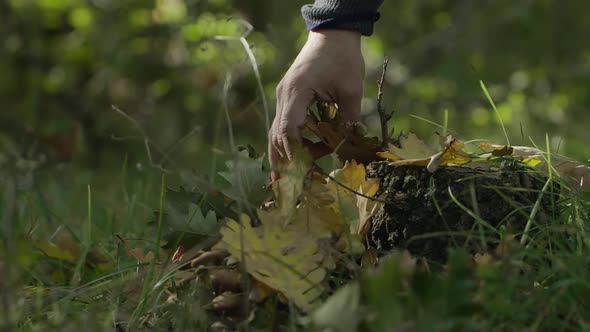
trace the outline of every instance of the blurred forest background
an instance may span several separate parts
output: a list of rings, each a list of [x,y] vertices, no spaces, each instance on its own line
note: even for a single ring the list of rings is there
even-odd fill
[[[266,128],[265,99],[272,119],[274,111],[274,89],[307,37],[299,8],[308,1],[218,0],[5,0],[0,2],[0,98],[3,110],[0,114],[0,140],[2,149],[28,154],[32,145],[59,161],[73,159],[86,167],[120,167],[126,154],[132,162],[146,159],[143,139],[134,124],[110,107],[116,106],[138,122],[154,146],[152,159],[169,167],[172,159],[178,168],[210,167],[209,161],[203,165],[202,159],[228,151],[228,138],[224,107],[229,110],[236,144],[253,144],[260,152],[265,150]],[[463,139],[489,139],[502,142],[503,135],[498,122],[479,85],[480,78],[486,83],[515,145],[532,145],[531,140],[541,143],[548,132],[554,150],[581,160],[587,159],[590,94],[590,21],[586,18],[590,5],[587,1],[524,0],[520,1],[414,0],[385,0],[374,36],[364,39],[363,45],[367,69],[363,122],[377,135],[379,128],[375,107],[376,85],[384,55],[390,57],[384,104],[395,111],[394,125],[397,130],[411,130],[428,138],[437,128],[423,119],[443,123],[444,110],[448,110],[449,126]],[[260,70],[260,88],[253,66]]]
[[[264,200],[263,184],[270,181],[267,169],[261,169],[259,159],[238,158],[236,145],[252,145],[260,157],[266,150],[267,125],[274,115],[275,88],[304,43],[308,34],[299,10],[308,0],[0,0],[0,255],[0,331],[15,322],[32,330],[47,330],[47,322],[64,332],[93,322],[111,331],[119,319],[133,326],[141,316],[160,307],[161,292],[152,291],[169,281],[130,272],[146,262],[127,249],[130,240],[142,256],[156,253],[149,271],[158,259],[166,212],[184,223],[166,222],[165,227],[184,233],[195,212],[205,212],[216,198],[225,209],[224,196]],[[373,36],[363,39],[366,73],[362,120],[374,137],[380,134],[376,95],[384,57],[390,57],[382,105],[395,113],[390,125],[398,133],[411,131],[433,144],[444,123],[461,141],[486,140],[503,145],[506,141],[500,122],[480,86],[480,79],[487,87],[513,145],[537,146],[546,151],[546,134],[552,151],[586,162],[590,156],[590,42],[589,0],[385,0]],[[546,231],[550,239],[541,236],[531,251],[532,269],[522,269],[518,250],[507,274],[500,269],[477,282],[481,289],[471,293],[472,278],[466,272],[454,273],[416,278],[417,299],[400,300],[398,287],[388,273],[381,279],[370,279],[384,318],[399,319],[396,307],[410,314],[409,321],[453,328],[452,319],[471,319],[472,299],[491,299],[474,321],[500,330],[515,321],[530,330],[576,330],[587,326],[588,275],[587,196],[580,196],[553,206],[564,211]],[[198,321],[195,308],[208,299],[188,294],[187,310],[172,310],[172,321]],[[39,286],[58,296],[67,288],[83,288],[82,299],[48,302],[30,286]],[[93,248],[105,250],[109,264],[103,271],[91,264],[83,264]],[[49,256],[40,246],[63,242],[62,234],[69,234],[67,246]],[[195,225],[216,224],[215,214],[206,214]],[[122,275],[110,287],[103,277],[113,271]],[[527,219],[531,223],[545,191],[545,186]],[[250,186],[247,196],[238,185],[245,178]],[[132,289],[122,297],[119,281]],[[339,306],[335,319],[346,324]],[[191,208],[178,216],[179,206]],[[537,327],[548,316],[546,328]]]

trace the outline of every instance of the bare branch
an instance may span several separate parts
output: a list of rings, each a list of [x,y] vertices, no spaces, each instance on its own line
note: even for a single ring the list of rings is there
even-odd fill
[[[391,136],[388,129],[388,121],[392,118],[393,112],[386,112],[382,105],[383,90],[383,86],[385,79],[387,68],[389,62],[389,58],[386,56],[384,59],[382,73],[380,78],[378,82],[377,109],[380,119],[381,126],[382,144],[383,147],[387,147]]]
[[[169,157],[167,153],[148,137],[147,133],[138,121],[123,111],[115,105],[111,105],[112,109],[133,124],[143,137],[144,145],[148,159],[150,163],[150,166],[158,169],[165,173],[170,173],[170,171],[164,167],[163,163],[156,163],[152,156],[151,147],[153,147],[158,153],[162,155],[162,160],[170,162],[172,165],[175,162]]]

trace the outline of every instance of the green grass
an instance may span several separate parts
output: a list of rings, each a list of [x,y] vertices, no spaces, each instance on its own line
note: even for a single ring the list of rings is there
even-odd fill
[[[230,312],[212,312],[205,309],[213,300],[211,285],[200,271],[184,270],[170,263],[170,257],[159,257],[169,210],[178,198],[166,190],[168,185],[219,189],[217,180],[191,183],[195,179],[172,172],[164,176],[158,169],[133,167],[136,163],[124,159],[122,168],[95,172],[68,166],[34,171],[6,163],[0,172],[2,188],[0,206],[2,244],[0,256],[0,330],[42,331],[83,329],[87,331],[148,330],[207,331],[215,323],[240,317],[237,325],[253,331],[321,331],[331,327],[336,331],[387,331],[393,327],[415,331],[567,331],[590,330],[590,241],[589,233],[590,209],[588,194],[564,191],[558,195],[552,185],[553,171],[534,205],[525,209],[507,199],[515,213],[528,222],[524,233],[513,233],[507,228],[491,229],[477,208],[470,209],[451,194],[456,203],[477,221],[469,235],[485,245],[500,237],[502,250],[491,250],[474,257],[461,248],[451,248],[448,263],[443,266],[418,258],[417,265],[400,252],[393,252],[375,272],[354,268],[355,279],[337,273],[329,277],[334,295],[326,294],[323,306],[308,317],[276,296],[260,304],[249,303],[253,320]],[[235,156],[229,156],[237,180],[258,180],[244,173],[252,165]],[[64,237],[70,239],[54,255],[45,255],[40,249],[46,241],[60,243]],[[543,213],[544,222],[540,222],[539,202],[547,195],[551,198],[552,214]],[[153,252],[156,260],[143,261],[128,253],[131,248],[141,248],[144,255]],[[240,196],[247,189],[250,196],[257,182],[249,183],[248,187],[237,187]],[[477,198],[473,187],[471,206],[477,207]],[[196,203],[203,207],[208,198],[203,197]],[[547,162],[551,163],[551,152],[546,152]]]
[[[46,326],[80,325],[92,318],[101,317],[97,330],[112,329],[113,313],[117,311],[117,301],[111,302],[92,301],[93,296],[104,296],[105,291],[112,292],[111,284],[116,287],[119,279],[131,279],[126,275],[137,263],[125,256],[116,235],[120,234],[126,238],[143,238],[149,243],[155,239],[153,230],[145,227],[154,210],[154,199],[157,195],[156,185],[159,174],[151,171],[134,172],[132,180],[116,172],[102,174],[67,167],[63,170],[53,169],[38,172],[35,183],[27,183],[27,174],[3,172],[4,189],[16,184],[17,191],[4,190],[1,195],[2,224],[12,226],[3,228],[0,261],[3,277],[0,283],[2,303],[6,307],[0,315],[0,326],[18,326],[25,330],[45,330]],[[71,242],[79,248],[73,261],[47,257],[36,247],[40,241],[53,240],[65,233],[72,236]],[[102,270],[88,263],[93,250],[101,250],[113,266]],[[10,209],[13,213],[7,214]]]
[[[83,327],[87,330],[170,328],[178,330],[204,330],[219,318],[201,309],[212,298],[208,286],[197,279],[186,285],[176,287],[174,274],[158,271],[127,256],[116,235],[126,239],[142,239],[134,242],[148,250],[159,247],[162,237],[162,212],[157,217],[157,224],[146,227],[156,206],[163,212],[165,205],[165,178],[154,171],[102,177],[79,170],[68,170],[77,175],[58,180],[51,172],[39,177],[39,195],[32,189],[18,190],[13,200],[15,211],[13,220],[3,219],[3,226],[12,221],[12,237],[4,240],[2,256],[2,306],[0,320],[3,330],[12,329],[28,331],[65,330]],[[590,309],[590,263],[588,229],[589,205],[583,193],[566,195],[556,203],[559,211],[548,223],[541,225],[532,224],[527,231],[531,233],[524,246],[504,233],[504,242],[512,249],[503,253],[498,253],[489,261],[474,262],[471,256],[459,249],[452,251],[448,265],[444,267],[418,265],[414,268],[404,262],[403,256],[396,254],[376,272],[363,273],[358,282],[364,296],[353,305],[331,304],[358,316],[359,328],[380,332],[391,326],[403,326],[420,331],[447,330],[571,331],[588,329]],[[78,260],[71,262],[41,256],[35,246],[38,241],[51,238],[58,224],[70,230],[81,249]],[[113,264],[108,270],[101,271],[88,263],[88,257],[99,247]],[[313,328],[299,325],[299,313],[292,308],[292,318],[283,320],[285,329],[307,330]],[[271,304],[258,308],[260,317],[251,326],[265,326],[264,319],[272,312]],[[8,192],[3,192],[2,212],[6,211],[11,200]],[[178,300],[172,303],[167,302],[171,289],[178,290]],[[476,220],[484,221],[477,211],[469,210]],[[478,229],[474,236],[492,236]]]

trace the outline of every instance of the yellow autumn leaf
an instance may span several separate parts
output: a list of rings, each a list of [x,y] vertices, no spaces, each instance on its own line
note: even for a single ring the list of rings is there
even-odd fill
[[[361,255],[366,249],[359,234],[343,234],[334,245],[336,249],[340,251],[348,254],[357,255]]]
[[[346,162],[343,168],[332,172],[331,176],[334,180],[328,179],[327,186],[330,193],[333,198],[334,202],[332,206],[338,213],[344,224],[350,225],[350,231],[357,234],[370,216],[370,212],[375,207],[374,201],[357,194],[360,193],[366,196],[373,197],[379,189],[379,183],[377,179],[366,179],[366,170],[363,164],[359,164],[354,160]],[[358,193],[355,193],[342,186],[346,186]]]
[[[298,207],[298,214],[303,212],[307,219],[305,222],[309,227],[316,227],[318,234],[322,234],[323,237],[328,237],[332,235],[337,235],[342,233],[346,228],[339,211],[335,209],[333,205],[322,205],[318,202],[307,196],[304,196],[304,200]]]
[[[366,172],[364,166],[353,161],[347,161],[342,169],[335,170],[330,174],[333,179],[328,179],[327,184],[328,191],[333,200],[331,207],[338,213],[338,219],[342,225],[342,229],[357,229],[360,222],[358,210],[356,204],[357,199],[355,194],[343,186],[345,186],[357,192],[365,180]]]
[[[399,148],[393,144],[389,144],[388,151],[378,153],[379,156],[387,159],[394,160],[427,159],[437,152],[429,147],[425,142],[420,139],[413,133],[410,133],[406,136],[401,136],[399,140],[400,147]]]
[[[442,144],[443,148],[440,152],[432,156],[427,168],[430,172],[434,172],[439,166],[456,165],[462,165],[471,162],[471,156],[464,151],[464,143],[460,140],[451,135],[446,135]]]
[[[320,207],[323,206],[328,206],[332,207],[335,200],[330,189],[327,185],[328,179],[318,174],[314,173],[312,176],[308,190],[304,194],[306,201],[310,203],[311,205]]]
[[[332,178],[354,190],[358,190],[362,185],[366,183],[366,171],[364,165],[358,163],[354,160],[346,161],[344,167],[340,169],[335,170],[330,174]],[[335,184],[331,187],[335,191],[341,190],[345,193],[352,194],[349,190],[346,190],[340,186]]]
[[[429,171],[433,172],[441,166],[454,165],[462,165],[470,162],[472,157],[464,151],[464,143],[451,135],[447,135],[443,137],[442,150],[437,152],[429,147],[421,140],[417,138],[414,134],[411,133],[406,136],[400,136],[400,147],[395,146],[390,144],[388,151],[377,153],[381,157],[392,160],[391,165],[398,166],[410,165],[413,166],[426,166]]]
[[[76,246],[59,246],[56,244],[47,240],[42,240],[37,243],[37,247],[48,257],[72,263],[74,263],[78,260],[79,254],[79,249],[76,244]]]
[[[70,263],[77,263],[80,259],[84,259],[86,264],[99,272],[108,272],[112,270],[113,266],[108,257],[103,252],[97,248],[93,248],[87,252],[86,256],[82,257],[82,250],[80,245],[65,228],[60,227],[55,233],[51,240],[42,239],[35,243],[36,247],[41,253],[47,257],[58,260]]]
[[[336,116],[338,112],[338,105],[334,103],[330,103],[328,106],[328,115],[330,120],[334,119]]]
[[[296,209],[293,221],[285,226],[278,209],[267,211],[258,211],[259,217],[262,225],[252,228],[248,215],[241,215],[239,223],[231,219],[221,231],[223,245],[235,259],[245,258],[245,269],[257,280],[280,292],[304,311],[309,311],[314,308],[324,288],[321,284],[326,275],[326,270],[322,265],[323,255],[319,247],[320,239],[326,236],[325,229],[318,227],[319,218],[309,217],[305,209]]]
[[[534,157],[523,158],[522,162],[526,164],[530,167],[534,168],[543,162],[539,159],[535,157]]]
[[[292,160],[285,162],[280,168],[281,178],[271,184],[275,197],[275,202],[279,209],[285,223],[289,222],[293,215],[299,197],[303,191],[305,177],[310,169],[312,160],[311,156],[303,146],[296,144],[293,149],[293,156]]]
[[[381,206],[382,203],[370,199],[366,197],[361,196],[357,196],[357,206],[359,213],[359,224],[358,229],[352,229],[351,231],[354,233],[359,233],[364,239],[364,237],[368,231],[369,226],[369,222],[371,218]],[[376,181],[372,181],[363,186],[362,185],[360,192],[365,195],[370,197],[374,197],[377,193],[379,189],[379,183]]]

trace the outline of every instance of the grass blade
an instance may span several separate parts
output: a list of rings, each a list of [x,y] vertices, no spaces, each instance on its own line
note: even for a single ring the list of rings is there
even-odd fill
[[[483,81],[481,79],[480,81],[480,85],[482,89],[493,109],[499,121],[506,139],[507,145],[511,146],[510,141],[505,126],[501,117],[494,102],[491,97]]]

